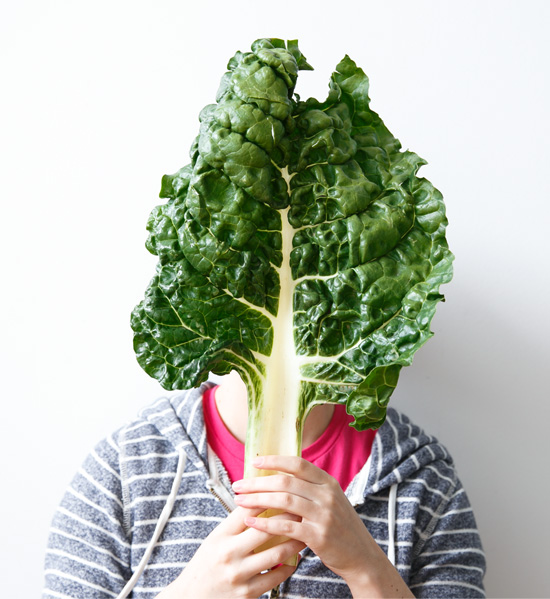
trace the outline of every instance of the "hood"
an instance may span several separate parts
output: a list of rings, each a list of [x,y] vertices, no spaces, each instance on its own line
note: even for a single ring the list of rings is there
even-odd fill
[[[166,438],[178,451],[183,449],[187,457],[197,468],[208,474],[208,463],[206,433],[202,408],[202,396],[207,389],[213,387],[214,383],[206,382],[197,388],[162,397],[150,406],[141,411],[140,417],[146,420],[154,426],[162,436]]]
[[[346,492],[352,504],[357,504],[363,501],[364,497],[392,487],[407,479],[414,478],[415,473],[432,463],[441,460],[452,466],[452,459],[443,445],[434,437],[425,433],[420,427],[416,425],[405,415],[392,408],[388,408],[386,421],[377,431],[369,460],[363,469],[353,480]]]

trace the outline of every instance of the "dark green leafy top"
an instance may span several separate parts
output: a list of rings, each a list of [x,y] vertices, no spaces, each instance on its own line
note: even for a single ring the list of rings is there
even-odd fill
[[[299,69],[311,69],[295,43],[272,39],[255,41],[250,52],[234,55],[222,80],[215,103],[201,110],[199,134],[191,149],[191,163],[162,181],[161,196],[168,201],[154,209],[149,219],[147,248],[159,257],[158,269],[141,303],[133,310],[134,346],[140,365],[167,389],[189,388],[205,380],[210,371],[223,374],[235,369],[243,375],[252,396],[261,397],[263,378],[279,324],[273,327],[281,292],[292,293],[295,355],[285,357],[290,367],[300,369],[300,402],[305,408],[319,402],[343,402],[355,419],[356,428],[378,427],[383,421],[387,404],[402,366],[410,364],[415,351],[431,336],[430,322],[440,299],[439,287],[452,277],[452,257],[445,239],[446,216],[442,195],[425,179],[416,176],[424,161],[412,152],[404,150],[370,106],[367,77],[347,55],[337,66],[325,101],[301,101],[293,95]],[[292,226],[292,248],[283,248],[283,229]]]

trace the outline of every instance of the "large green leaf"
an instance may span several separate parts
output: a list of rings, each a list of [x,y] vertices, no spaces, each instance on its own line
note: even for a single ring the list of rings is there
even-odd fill
[[[221,374],[237,369],[248,386],[252,405],[261,405],[276,352],[298,382],[294,400],[300,407],[300,418],[316,403],[345,402],[359,429],[380,426],[401,367],[410,364],[416,350],[432,335],[429,325],[441,296],[438,288],[452,277],[452,257],[445,240],[446,217],[442,196],[428,181],[416,175],[424,160],[402,148],[370,106],[367,76],[346,56],[331,77],[328,99],[300,101],[293,94],[299,69],[311,69],[293,41],[257,40],[249,53],[237,53],[230,61],[215,103],[202,109],[200,132],[191,149],[191,164],[162,180],[161,196],[168,201],[153,210],[148,223],[148,249],[159,257],[157,272],[132,317],[135,350],[140,365],[167,389],[189,388],[205,380],[210,371]],[[288,317],[278,311],[285,295],[290,295]],[[279,340],[290,330],[292,348]]]

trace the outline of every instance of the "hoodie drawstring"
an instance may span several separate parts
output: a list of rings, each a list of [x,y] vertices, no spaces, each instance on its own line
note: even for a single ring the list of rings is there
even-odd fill
[[[135,586],[141,576],[147,565],[154,548],[161,535],[170,516],[175,503],[187,461],[187,456],[184,449],[180,448],[178,451],[178,464],[174,480],[172,484],[171,490],[164,507],[157,522],[153,535],[137,568],[121,592],[116,599],[125,599],[130,593]]]
[[[388,549],[387,556],[390,562],[395,566],[395,539],[396,517],[397,487],[397,482],[390,487],[388,503]]]

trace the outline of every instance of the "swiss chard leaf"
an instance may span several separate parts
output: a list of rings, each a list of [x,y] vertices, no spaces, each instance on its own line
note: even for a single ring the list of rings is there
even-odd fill
[[[292,293],[293,354],[284,356],[289,369],[297,369],[300,382],[297,400],[304,415],[314,404],[328,402],[345,403],[357,429],[380,427],[401,368],[411,363],[414,353],[431,337],[430,323],[441,296],[438,287],[452,278],[452,257],[445,239],[446,216],[442,195],[416,172],[425,162],[414,153],[404,150],[370,106],[368,77],[346,56],[331,77],[328,98],[322,103],[313,98],[301,103],[293,94],[299,69],[310,69],[295,41],[257,40],[249,53],[238,53],[230,61],[215,103],[202,110],[200,132],[191,150],[191,163],[172,176],[164,176],[160,195],[168,201],[154,209],[149,219],[147,248],[159,257],[157,272],[132,316],[135,349],[140,365],[167,389],[189,388],[205,380],[211,371],[222,375],[236,368],[247,384],[252,403],[261,401],[271,354],[277,351],[280,320],[276,320],[282,293]],[[292,248],[283,247],[290,226]]]

